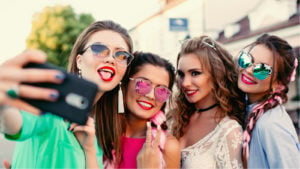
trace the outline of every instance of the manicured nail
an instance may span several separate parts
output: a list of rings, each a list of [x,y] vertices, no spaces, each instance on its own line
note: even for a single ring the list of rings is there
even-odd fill
[[[145,124],[147,124],[147,128],[151,127],[151,125],[150,121],[146,121],[148,122]]]
[[[50,98],[53,99],[57,99],[59,96],[60,95],[56,92],[52,92],[50,95]]]
[[[157,127],[157,130],[161,130],[161,126],[159,124]]]
[[[61,73],[57,74],[56,74],[55,78],[59,80],[61,80],[65,79],[65,74]]]

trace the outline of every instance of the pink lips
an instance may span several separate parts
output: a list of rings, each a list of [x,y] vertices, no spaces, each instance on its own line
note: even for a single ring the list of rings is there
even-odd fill
[[[250,77],[245,75],[246,74],[242,74],[241,77],[241,81],[246,84],[249,85],[257,84],[256,83],[256,81],[255,81],[251,78]]]
[[[97,70],[100,77],[103,81],[111,81],[114,77],[115,73],[115,69],[109,66],[104,66],[102,67]]]

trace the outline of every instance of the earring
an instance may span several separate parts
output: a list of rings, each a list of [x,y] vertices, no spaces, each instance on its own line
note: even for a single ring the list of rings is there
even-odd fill
[[[82,73],[81,69],[78,69],[78,77],[81,78],[82,78]]]
[[[123,95],[121,87],[121,81],[119,84],[118,99],[118,113],[124,113],[125,112],[124,109]]]

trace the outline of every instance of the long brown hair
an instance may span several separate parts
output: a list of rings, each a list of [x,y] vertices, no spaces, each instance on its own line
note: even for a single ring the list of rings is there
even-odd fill
[[[242,92],[238,89],[237,82],[237,70],[232,57],[220,44],[206,36],[201,36],[203,37],[199,37],[187,40],[183,43],[180,51],[177,58],[177,68],[179,59],[184,55],[193,53],[200,59],[201,63],[206,70],[210,73],[214,85],[212,90],[214,96],[218,103],[221,110],[217,116],[216,114],[216,118],[221,118],[227,115],[232,118],[236,120],[241,124],[243,124],[244,103],[242,101]],[[173,108],[168,117],[172,122],[172,132],[176,138],[180,138],[184,134],[182,129],[188,125],[190,117],[196,110],[194,104],[190,103],[185,97],[184,93],[180,89],[175,97],[175,108]]]
[[[121,128],[117,128],[119,122],[116,117],[117,115],[118,96],[118,92],[119,86],[117,86],[112,90],[104,93],[102,97],[100,98],[94,106],[91,115],[95,117],[96,127],[96,134],[98,143],[101,147],[103,149],[104,155],[107,159],[112,160],[113,158],[112,152],[113,148],[113,144],[115,140],[119,140],[118,138],[120,134],[116,134],[121,132]],[[69,60],[68,70],[73,73],[78,74],[79,71],[77,67],[76,56],[83,53],[84,48],[86,45],[89,39],[94,33],[105,30],[110,30],[120,34],[125,41],[128,46],[130,54],[133,49],[132,40],[127,31],[127,30],[120,25],[112,21],[97,21],[92,24],[81,33],[77,39],[72,50]]]

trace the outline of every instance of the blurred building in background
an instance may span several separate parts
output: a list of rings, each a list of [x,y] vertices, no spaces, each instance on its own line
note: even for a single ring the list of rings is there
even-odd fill
[[[245,8],[246,2],[240,2],[241,6],[233,6],[223,10],[213,10],[221,4],[212,4],[213,2],[218,3],[225,3],[221,1],[211,0],[160,0],[161,6],[161,10],[153,15],[145,19],[130,30],[130,33],[135,41],[134,42],[135,50],[150,51],[156,53],[170,60],[175,66],[177,55],[181,45],[181,41],[195,36],[208,35],[220,42],[231,52],[235,57],[241,49],[255,40],[260,34],[267,33],[278,36],[288,41],[293,47],[298,57],[300,56],[300,4],[299,0],[258,0],[253,4],[251,9]],[[298,135],[300,126],[299,120],[300,116],[300,91],[299,65],[298,68],[296,81],[290,84],[289,101],[286,105],[287,110],[291,116],[297,129]],[[209,24],[219,21],[211,18],[213,14],[218,15],[219,19],[226,18],[229,11],[233,12],[237,11],[237,16],[233,16],[237,19],[226,24],[218,29],[210,29]],[[249,12],[243,13],[238,10],[244,8]]]

